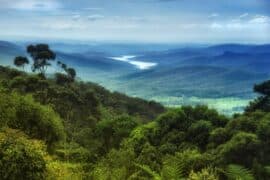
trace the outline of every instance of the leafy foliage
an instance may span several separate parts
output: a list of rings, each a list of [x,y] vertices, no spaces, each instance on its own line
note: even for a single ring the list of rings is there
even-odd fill
[[[25,65],[30,63],[29,62],[29,60],[25,57],[19,56],[15,58],[14,61],[14,65],[18,67],[23,67],[23,69]]]
[[[149,166],[145,165],[135,164],[135,166],[141,169],[148,174],[152,176],[151,177],[154,179],[152,180],[161,180],[162,179],[160,175],[156,172],[152,170],[151,169]]]
[[[27,47],[27,51],[32,58],[33,59],[33,63],[32,68],[33,72],[38,71],[44,76],[46,71],[47,67],[51,65],[51,64],[48,62],[53,60],[56,58],[56,54],[51,50],[47,44],[38,44],[36,45],[30,45]]]
[[[232,164],[230,166],[229,164],[226,170],[226,174],[228,178],[228,179],[235,180],[254,180],[254,178],[250,170],[247,169],[241,166]]]
[[[203,169],[199,172],[195,173],[194,171],[191,172],[188,179],[191,180],[217,180],[218,178],[217,173],[215,172],[216,171],[210,168],[206,168],[204,169]]]
[[[30,136],[34,138],[43,139],[50,145],[64,138],[64,131],[62,122],[60,118],[51,108],[47,106],[43,106],[38,103],[34,102],[34,100],[29,96],[25,96],[23,97],[15,93],[12,94],[0,93],[2,98],[0,100],[0,110],[1,118],[0,116],[1,127],[5,127],[7,126],[13,128],[20,129]]]
[[[19,131],[11,129],[6,129],[0,133],[0,175],[1,179],[18,179],[18,178],[30,180],[36,180],[45,179],[46,175],[46,163],[44,157],[46,153],[45,146],[42,142],[34,140],[30,140],[25,134]]]
[[[269,80],[259,84],[255,85],[254,88],[254,92],[255,92],[261,95],[256,99],[254,101],[250,102],[249,106],[246,108],[246,112],[250,112],[258,110],[260,110],[268,112],[270,111],[270,80]]]

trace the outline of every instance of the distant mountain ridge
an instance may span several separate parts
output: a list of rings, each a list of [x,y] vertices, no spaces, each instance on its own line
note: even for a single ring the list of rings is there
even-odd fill
[[[98,83],[112,90],[116,90],[132,96],[136,96],[148,99],[161,100],[158,98],[166,99],[166,105],[170,105],[170,99],[167,103],[167,98],[177,98],[184,97],[191,98],[195,97],[200,98],[239,98],[247,101],[255,96],[252,90],[253,85],[262,81],[269,79],[270,73],[270,44],[258,45],[228,44],[224,44],[208,46],[189,46],[163,45],[129,44],[87,44],[73,44],[57,43],[51,45],[57,54],[57,59],[72,66],[80,72],[79,77],[85,80],[90,80]],[[18,55],[25,55],[25,47],[20,44],[12,43],[4,41],[0,41],[0,64],[7,65],[12,65],[14,57]],[[158,64],[148,69],[139,69],[135,66],[129,63],[122,61],[118,61],[110,57],[120,57],[126,55],[132,55],[134,61],[148,62]],[[235,109],[239,109],[240,105],[236,105]],[[178,105],[181,105],[181,100]],[[246,105],[241,104],[241,107]]]

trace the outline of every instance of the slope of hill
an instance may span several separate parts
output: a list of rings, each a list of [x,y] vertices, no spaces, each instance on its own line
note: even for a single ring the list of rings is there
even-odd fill
[[[251,86],[257,82],[267,79],[268,75],[263,73],[253,73],[248,71],[240,70],[233,70],[226,68],[211,66],[196,65],[192,66],[185,66],[173,68],[169,68],[160,70],[151,70],[133,74],[128,75],[125,80],[134,82],[129,86],[136,86],[141,87],[144,83],[144,89],[148,89],[149,95],[157,94],[161,95],[182,96],[193,96],[209,98],[220,97],[252,97],[252,90]],[[151,88],[156,86],[155,93],[152,93]]]
[[[159,104],[152,101],[147,101],[137,98],[132,98],[116,92],[111,92],[102,87],[90,82],[74,81],[60,81],[57,77],[47,79],[43,76],[35,74],[30,74],[6,67],[0,66],[0,177],[5,180],[22,178],[27,179],[124,179],[171,179],[192,179],[199,177],[210,179],[221,179],[240,176],[246,179],[269,179],[269,132],[270,126],[269,101],[269,81],[254,88],[263,95],[250,105],[247,112],[229,117],[220,114],[216,111],[205,106],[185,106],[181,108],[165,109]],[[218,74],[217,68],[209,69],[205,70]],[[191,70],[185,69],[186,74]],[[203,67],[193,67],[199,69]]]

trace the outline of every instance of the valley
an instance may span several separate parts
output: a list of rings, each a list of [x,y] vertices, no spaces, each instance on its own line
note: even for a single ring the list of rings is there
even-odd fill
[[[234,113],[241,112],[251,99],[257,96],[252,90],[253,85],[263,81],[269,79],[270,69],[270,45],[251,45],[233,44],[211,45],[190,45],[134,44],[96,44],[86,43],[82,44],[70,43],[51,43],[57,54],[57,59],[72,66],[78,70],[78,75],[79,79],[98,83],[112,91],[118,91],[134,97],[138,97],[159,102],[168,107],[177,107],[183,105],[190,105],[205,104],[221,112],[229,115]],[[8,65],[12,66],[14,57],[24,52],[24,42],[12,42],[0,41],[0,51],[1,65]],[[48,72],[54,73],[58,70],[55,62]],[[30,66],[26,69],[30,72]]]

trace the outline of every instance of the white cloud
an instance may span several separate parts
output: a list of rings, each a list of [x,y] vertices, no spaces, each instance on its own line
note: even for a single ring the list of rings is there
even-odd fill
[[[218,13],[213,13],[209,16],[207,17],[211,18],[215,18],[220,16],[219,15]]]
[[[193,29],[197,27],[200,27],[201,25],[194,23],[188,23],[186,24],[179,24],[178,27],[184,29]]]
[[[253,23],[257,24],[255,23],[261,24],[265,24],[270,23],[270,17],[269,16],[261,15],[257,15],[253,18],[249,20],[251,21],[248,22],[255,24]]]
[[[90,21],[95,21],[101,19],[105,18],[104,17],[103,15],[98,14],[95,14],[87,16],[87,19]]]
[[[219,23],[213,23],[209,26],[213,29],[219,29],[223,28],[223,25]]]
[[[46,29],[61,30],[68,30],[73,28],[72,24],[67,22],[58,22],[55,24],[49,23],[45,23],[41,25],[41,27]]]
[[[78,14],[76,14],[72,16],[72,20],[74,21],[78,21],[79,20],[81,16]]]
[[[226,29],[229,30],[239,30],[247,28],[249,28],[248,25],[241,23],[227,23],[225,26]]]
[[[46,11],[59,9],[61,6],[58,2],[51,0],[42,1],[40,0],[22,0],[20,1],[16,1],[12,3],[8,3],[6,4],[6,8],[12,9],[23,10],[29,10],[36,11],[34,10],[42,11]]]
[[[148,20],[146,18],[142,17],[136,17],[134,16],[126,19],[128,19],[128,21],[141,22],[145,22]]]
[[[240,30],[244,32],[252,29],[255,30],[256,28],[259,32],[259,30],[263,30],[270,26],[270,18],[269,16],[261,15],[257,15],[252,17],[247,13],[243,13],[245,14],[242,14],[236,18],[231,20],[215,21],[217,22],[210,23],[209,27],[212,29],[221,29],[225,31],[238,31]]]
[[[240,19],[243,18],[247,17],[249,14],[248,13],[243,13],[245,14],[241,14],[239,17]]]
[[[256,40],[256,38],[262,40],[267,41],[265,40],[270,38],[270,36],[266,34],[268,34],[270,27],[270,17],[268,16],[262,15],[258,15],[251,17],[252,16],[246,14],[242,14],[241,16],[242,18],[239,17],[235,19],[231,20],[227,19],[228,20],[222,20],[211,23],[208,24],[208,29],[213,30],[217,37],[221,36],[222,37],[227,37],[239,39],[252,39],[252,38]]]
[[[43,29],[52,30],[57,30],[61,31],[66,30],[82,30],[87,28],[88,27],[84,24],[71,22],[65,21],[60,21],[58,20],[54,22],[48,22],[41,24],[41,28]]]
[[[249,15],[248,13],[244,13],[235,18],[230,21],[234,23],[239,23],[244,20],[246,20]]]
[[[103,10],[103,8],[95,7],[86,7],[88,8],[83,8],[83,10],[92,11],[99,11]]]

